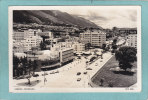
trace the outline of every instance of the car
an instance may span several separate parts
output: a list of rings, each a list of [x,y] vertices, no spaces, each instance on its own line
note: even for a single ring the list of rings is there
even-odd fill
[[[54,70],[53,72],[49,73],[51,74],[55,74]]]
[[[81,73],[82,72],[78,72],[77,75],[80,75]]]
[[[92,68],[88,68],[85,70],[92,70]]]
[[[33,77],[38,77],[40,75],[38,74],[34,74]]]
[[[82,78],[78,78],[77,81],[80,81],[81,79]]]
[[[43,76],[46,75],[44,76],[48,75],[48,73],[45,73],[41,75]]]
[[[95,66],[98,66],[98,63],[96,63]]]
[[[43,74],[46,75],[48,75],[48,73]]]
[[[56,72],[55,70],[55,73],[59,73],[58,69]]]
[[[87,74],[87,72],[82,73],[85,74]]]

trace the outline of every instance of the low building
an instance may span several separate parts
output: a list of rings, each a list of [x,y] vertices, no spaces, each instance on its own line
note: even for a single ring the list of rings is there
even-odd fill
[[[24,49],[24,45],[21,41],[19,42],[15,40],[13,40],[13,53],[23,53],[27,50]]]
[[[128,34],[127,40],[128,46],[132,46],[131,47],[137,48],[137,34],[130,34],[129,36]]]
[[[38,60],[39,56],[35,54],[29,53],[26,54],[27,60],[35,61],[33,60]]]
[[[63,48],[59,51],[60,61],[61,65],[68,62],[73,61],[74,57],[73,48]]]

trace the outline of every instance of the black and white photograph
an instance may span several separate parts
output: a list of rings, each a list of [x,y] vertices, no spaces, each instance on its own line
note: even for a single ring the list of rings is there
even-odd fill
[[[8,11],[9,19],[9,87],[9,91],[14,93],[29,92],[131,92],[141,92],[141,6],[10,6]]]

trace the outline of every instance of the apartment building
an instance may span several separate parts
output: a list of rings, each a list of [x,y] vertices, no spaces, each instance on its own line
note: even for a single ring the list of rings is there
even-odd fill
[[[137,34],[130,34],[129,36],[128,34],[127,40],[128,46],[132,46],[131,47],[137,48]]]
[[[39,36],[34,36],[26,38],[22,41],[24,42],[23,45],[24,43],[24,48],[26,51],[30,51],[33,47],[37,47],[41,45],[40,44],[42,40],[43,39]]]
[[[83,33],[80,33],[80,39],[82,43],[86,44],[87,43],[91,43],[92,46],[96,46],[101,47],[102,45],[102,44],[106,43],[106,33],[102,31],[98,30],[92,30],[94,31],[89,30]]]
[[[39,34],[37,33],[41,31],[39,28],[38,30],[28,29],[29,30],[24,30],[14,31],[13,34],[13,40],[18,41],[24,40],[25,38],[29,38],[33,36],[37,36]]]
[[[34,30],[30,29],[28,30],[21,31],[15,32],[13,34],[13,52],[18,53],[19,52],[20,53],[29,51],[34,47],[38,47],[39,46],[41,41],[42,41],[42,39],[38,34],[38,32],[41,30]]]

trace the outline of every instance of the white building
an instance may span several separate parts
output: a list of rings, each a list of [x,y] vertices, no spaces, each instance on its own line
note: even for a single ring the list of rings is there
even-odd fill
[[[128,46],[132,46],[131,47],[137,48],[137,34],[130,34],[129,36],[128,34],[127,40]]]
[[[72,61],[74,59],[73,48],[63,48],[59,51],[60,59],[60,63],[63,64],[67,62]]]
[[[103,43],[104,45],[106,42],[106,33],[102,31],[98,30],[92,31],[88,30],[90,31],[86,31],[85,33],[80,33],[80,38],[81,42],[86,44],[87,43],[91,43],[92,46],[97,46],[101,47]]]
[[[71,42],[61,42],[57,44],[53,44],[53,46],[51,48],[51,52],[53,52],[57,54],[58,52],[59,55],[61,65],[62,64],[64,64],[65,63],[73,60],[74,52],[74,50],[73,50]]]
[[[31,37],[25,38],[23,42],[24,42],[23,45],[24,43],[24,48],[26,51],[30,51],[33,47],[37,47],[41,45],[40,44],[42,40],[43,39],[39,36],[33,36]]]
[[[85,51],[85,44],[76,42],[76,44],[75,42],[72,46],[74,50],[75,53],[83,53],[81,52]]]
[[[28,29],[30,30],[25,30],[22,32],[14,32],[13,37],[13,52],[16,53],[18,52],[22,53],[28,51],[29,51],[33,48],[31,47],[36,47],[40,46],[40,41],[41,43],[42,39],[38,34],[39,31],[40,33],[40,30],[36,30]]]
[[[23,39],[27,38],[38,35],[38,32],[42,31],[39,29],[38,30],[28,29],[28,30],[14,31],[13,34],[13,40],[18,41],[25,40]]]

